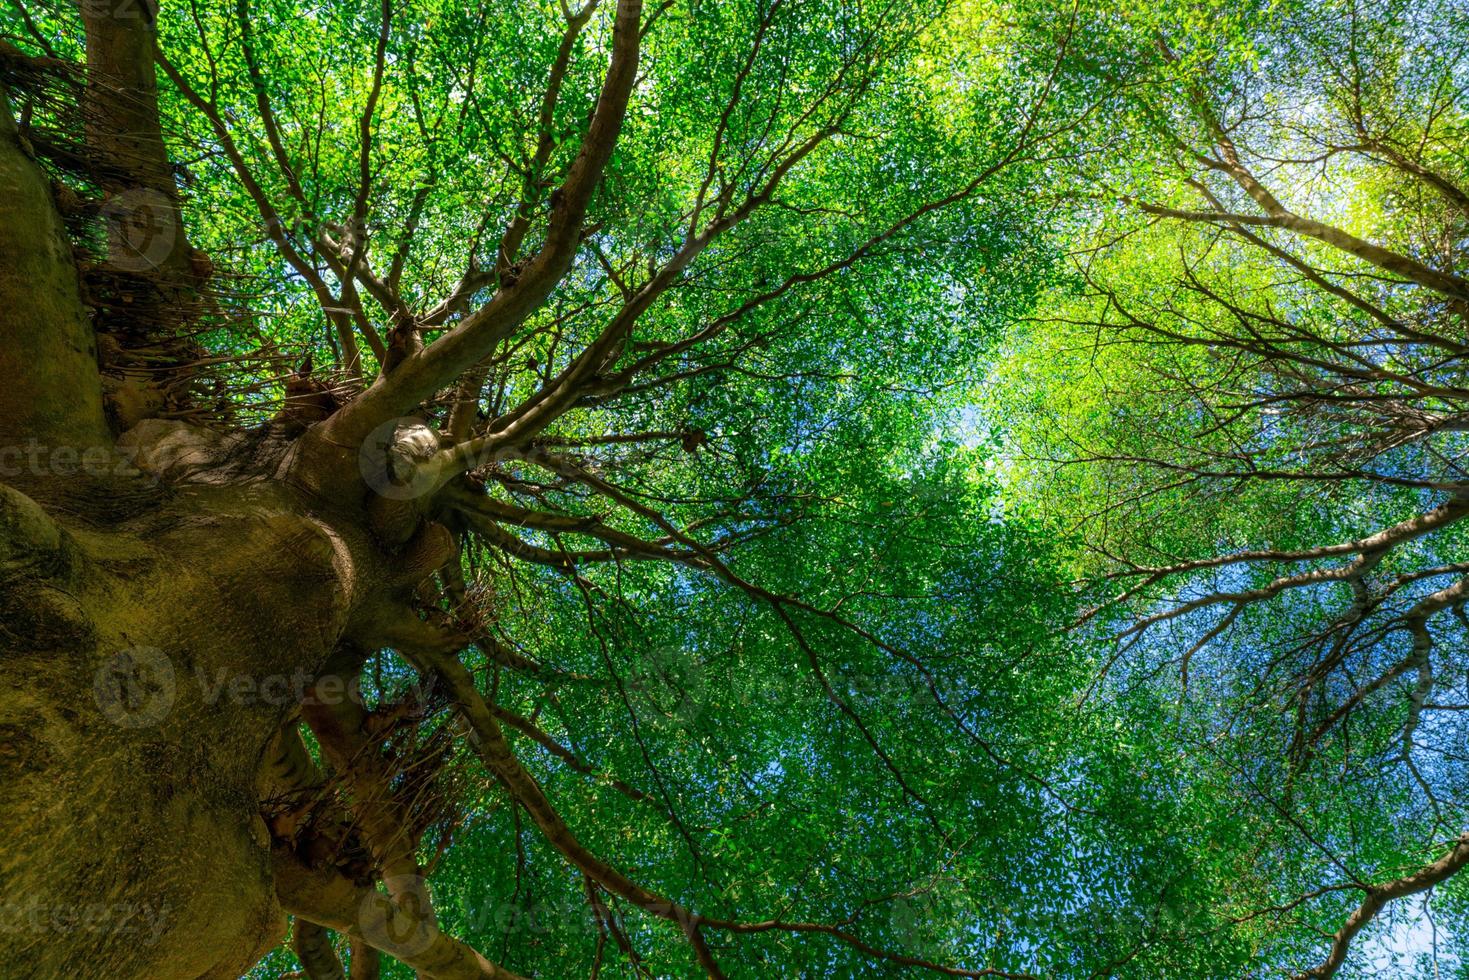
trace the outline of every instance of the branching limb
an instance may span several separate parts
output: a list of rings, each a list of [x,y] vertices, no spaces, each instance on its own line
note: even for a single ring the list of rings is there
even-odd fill
[[[297,918],[293,924],[292,948],[301,964],[309,980],[347,980],[341,961],[331,943],[329,931],[322,926],[305,919]]]
[[[641,0],[619,0],[614,24],[611,62],[587,135],[557,195],[543,245],[513,284],[503,285],[484,307],[377,381],[355,401],[320,425],[315,437],[321,444],[357,447],[376,426],[407,411],[473,367],[542,303],[570,266],[581,241],[583,221],[593,193],[618,137],[637,72],[640,43]]]
[[[362,837],[367,844],[388,894],[375,902],[369,893],[360,897],[350,934],[397,958],[432,978],[485,978],[510,976],[476,951],[440,930],[416,851],[418,842],[406,809],[389,783],[388,763],[379,744],[369,735],[369,715],[357,702],[312,690],[301,710],[321,746],[324,756],[344,779],[349,793],[352,812]],[[307,912],[302,915],[343,932],[341,922],[318,918]]]
[[[1326,959],[1318,965],[1297,975],[1298,980],[1321,980],[1334,976],[1344,963],[1354,938],[1390,901],[1425,891],[1453,876],[1469,863],[1469,833],[1461,836],[1443,856],[1409,875],[1380,884],[1365,887],[1366,896],[1360,905],[1352,912],[1333,938],[1332,947]]]
[[[690,943],[701,966],[712,972],[717,967],[700,932],[705,929],[742,933],[777,931],[826,934],[871,956],[952,976],[1028,978],[1028,974],[1009,973],[991,968],[971,970],[947,966],[873,947],[839,926],[776,920],[745,922],[705,917],[636,883],[584,847],[532,777],[520,766],[495,716],[475,686],[470,672],[453,656],[414,657],[420,668],[443,683],[472,732],[475,748],[489,769],[497,775],[549,841],[568,861],[599,886],[655,916],[677,923]]]

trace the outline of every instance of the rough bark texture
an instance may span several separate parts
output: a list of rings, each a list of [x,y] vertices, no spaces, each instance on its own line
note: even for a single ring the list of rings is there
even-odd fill
[[[0,875],[8,886],[0,958],[10,976],[97,978],[234,978],[284,937],[286,924],[272,872],[271,836],[260,813],[260,773],[283,725],[294,716],[301,687],[318,673],[375,593],[403,588],[366,526],[360,495],[333,509],[271,475],[280,460],[270,433],[221,437],[177,423],[145,421],[116,444],[107,421],[92,332],[80,298],[78,272],[50,188],[6,109],[0,116],[0,376],[5,379],[0,416],[0,685],[0,763],[5,791],[0,797]]]
[[[0,418],[0,435],[7,449],[7,472],[17,467],[16,452],[33,438],[43,445],[60,439],[70,445],[101,446],[110,443],[103,420],[101,384],[96,369],[95,341],[79,300],[77,274],[70,247],[41,171],[25,152],[9,108],[0,112],[0,252],[0,297],[6,337],[0,348],[0,374],[7,388],[4,414]],[[0,100],[7,96],[0,84]]]
[[[215,690],[217,678],[263,677],[323,659],[323,632],[343,618],[332,561],[316,527],[292,513],[291,502],[276,492],[207,488],[139,493],[137,516],[104,525],[6,490],[4,683],[11,693],[0,707],[7,791],[0,803],[0,819],[13,846],[6,846],[5,877],[24,904],[25,925],[37,929],[3,954],[9,968],[24,976],[236,976],[284,933],[269,874],[268,839],[253,790],[265,741],[287,709],[283,702]],[[74,919],[86,942],[55,941]]]

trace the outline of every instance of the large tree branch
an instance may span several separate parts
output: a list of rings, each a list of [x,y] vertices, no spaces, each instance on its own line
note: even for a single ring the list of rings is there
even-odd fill
[[[1345,961],[1353,939],[1390,901],[1422,892],[1448,879],[1469,863],[1469,834],[1463,834],[1442,857],[1406,876],[1366,888],[1366,898],[1349,916],[1333,938],[1332,947],[1326,959],[1318,965],[1298,975],[1298,980],[1324,980],[1335,975]]]
[[[1295,232],[1317,240],[1450,298],[1469,303],[1469,282],[1451,273],[1440,272],[1420,262],[1362,239],[1334,226],[1287,212],[1277,214],[1255,215],[1213,210],[1204,211],[1175,208],[1124,196],[1146,213],[1181,220],[1230,226],[1234,225],[1274,227]]]
[[[292,948],[301,964],[309,980],[347,980],[341,961],[331,944],[329,932],[325,927],[305,919],[297,918],[293,924]]]
[[[162,246],[147,248],[145,273],[173,280],[193,279],[172,167],[163,140],[159,114],[154,60],[155,36],[153,17],[134,5],[82,3],[81,10],[86,36],[87,66],[87,141],[90,149],[107,162],[106,172],[118,176],[104,179],[104,189],[110,194],[148,192],[148,219],[159,224],[154,240]],[[109,247],[114,259],[135,262],[138,257],[131,245],[109,230]]]
[[[356,701],[326,695],[309,697],[301,710],[322,748],[324,757],[346,782],[353,817],[379,871],[387,893],[381,901],[373,901],[370,894],[359,897],[356,919],[349,927],[307,911],[299,914],[365,941],[431,977],[486,980],[511,976],[473,949],[440,929],[416,854],[418,841],[405,807],[390,783],[391,774],[383,750],[370,734],[370,716]]]
[[[639,55],[641,0],[619,0],[614,26],[611,61],[589,130],[561,188],[553,196],[554,205],[543,245],[513,284],[503,284],[487,304],[440,338],[397,366],[341,411],[319,425],[308,437],[317,444],[354,450],[378,424],[406,412],[474,366],[542,304],[571,265],[580,244],[585,214],[620,132],[636,75]]]
[[[518,975],[495,964],[457,940],[429,925],[423,915],[405,910],[382,894],[353,882],[332,868],[315,870],[305,867],[288,849],[278,846],[273,852],[273,868],[277,893],[283,908],[294,916],[326,927],[349,937],[355,943],[365,943],[399,960],[429,980],[526,980]]]

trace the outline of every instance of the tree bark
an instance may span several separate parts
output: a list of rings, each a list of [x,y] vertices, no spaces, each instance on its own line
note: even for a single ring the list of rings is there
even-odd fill
[[[108,166],[101,169],[103,190],[109,194],[108,229],[109,260],[128,270],[175,280],[187,279],[191,272],[178,192],[161,130],[154,59],[155,39],[153,0],[121,0],[109,3],[87,2],[80,4],[85,31],[88,74],[86,112],[88,149]]]
[[[0,836],[0,879],[7,884],[0,922],[0,959],[8,976],[94,978],[235,978],[283,937],[286,923],[272,876],[271,837],[260,816],[256,779],[267,747],[343,634],[355,604],[391,577],[362,524],[358,499],[339,514],[325,513],[290,487],[244,465],[211,469],[238,445],[175,423],[144,422],[117,448],[107,426],[91,328],[82,310],[75,264],[47,183],[24,145],[7,107],[0,115],[0,311],[7,333],[0,352],[0,660]]]
[[[81,305],[77,272],[63,227],[42,172],[27,152],[10,111],[8,95],[0,84],[0,229],[0,323],[4,324],[5,342],[0,344],[0,376],[6,380],[0,404],[0,480],[22,476],[22,460],[33,443],[50,455],[60,446],[82,451],[111,444],[103,410],[101,381],[97,374],[95,339]]]

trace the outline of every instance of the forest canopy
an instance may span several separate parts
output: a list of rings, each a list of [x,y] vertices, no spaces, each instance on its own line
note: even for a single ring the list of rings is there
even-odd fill
[[[1184,5],[1042,0],[610,0],[461,4],[422,0],[83,0],[81,6],[6,0],[0,27],[0,289],[6,422],[0,433],[0,647],[13,702],[0,713],[6,903],[0,975],[50,977],[1035,977],[1448,976],[1469,972],[1469,611],[1469,8],[1453,0],[1198,0]],[[156,928],[63,929],[60,912],[91,906],[156,913]]]

